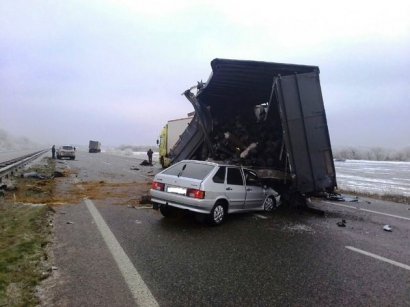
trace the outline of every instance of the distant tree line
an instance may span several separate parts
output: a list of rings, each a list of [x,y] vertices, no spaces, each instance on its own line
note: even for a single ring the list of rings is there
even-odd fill
[[[410,161],[410,147],[406,147],[402,149],[398,150],[387,149],[382,147],[364,148],[345,147],[343,148],[339,148],[333,149],[333,155],[335,159],[342,159],[363,160],[386,161]]]

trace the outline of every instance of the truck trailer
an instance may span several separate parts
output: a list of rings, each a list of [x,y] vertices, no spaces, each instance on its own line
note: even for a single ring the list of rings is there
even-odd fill
[[[296,194],[306,196],[324,192],[332,193],[337,185],[330,140],[320,84],[318,66],[312,66],[223,59],[215,59],[211,62],[212,72],[206,83],[200,82],[183,93],[194,107],[195,114],[190,124],[167,156],[172,163],[187,159],[222,161],[226,163],[245,165],[254,168],[263,179],[281,193]]]
[[[172,120],[169,120],[162,130],[160,137],[157,143],[159,146],[159,160],[163,168],[164,167],[168,167],[172,161],[169,158],[170,152],[175,145],[179,140],[182,133],[187,129],[191,122],[193,117],[191,116],[187,116],[189,117]]]
[[[101,143],[97,141],[94,141],[90,140],[89,143],[89,153],[97,153],[101,152]]]

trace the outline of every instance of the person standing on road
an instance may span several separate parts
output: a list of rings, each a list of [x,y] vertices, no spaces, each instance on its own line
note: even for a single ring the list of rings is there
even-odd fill
[[[52,159],[55,159],[55,145],[53,145],[51,151],[52,149]]]
[[[148,157],[148,161],[151,166],[152,164],[152,160],[153,150],[152,152],[151,147],[147,152]]]

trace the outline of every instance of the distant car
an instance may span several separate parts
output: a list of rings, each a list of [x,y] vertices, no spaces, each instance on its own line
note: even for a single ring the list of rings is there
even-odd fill
[[[57,159],[68,158],[74,160],[75,158],[75,147],[69,145],[65,145],[58,148],[56,153],[57,155]]]
[[[228,213],[240,212],[253,210],[260,211],[273,211],[279,204],[280,196],[276,191],[263,185],[255,172],[250,169],[239,166],[226,165],[210,162],[190,160],[184,160],[166,169],[155,176],[150,190],[151,198],[154,209],[159,209],[163,216],[168,217],[175,209],[182,209],[206,215],[210,223],[216,225],[223,223]]]

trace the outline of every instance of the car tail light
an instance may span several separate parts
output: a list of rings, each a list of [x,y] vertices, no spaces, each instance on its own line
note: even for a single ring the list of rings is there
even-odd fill
[[[200,190],[196,189],[187,189],[187,194],[185,194],[189,197],[190,197],[198,199],[204,199],[205,197],[205,191]]]
[[[164,191],[165,185],[164,183],[160,183],[160,182],[153,181],[152,184],[151,188],[155,190],[162,191]]]

